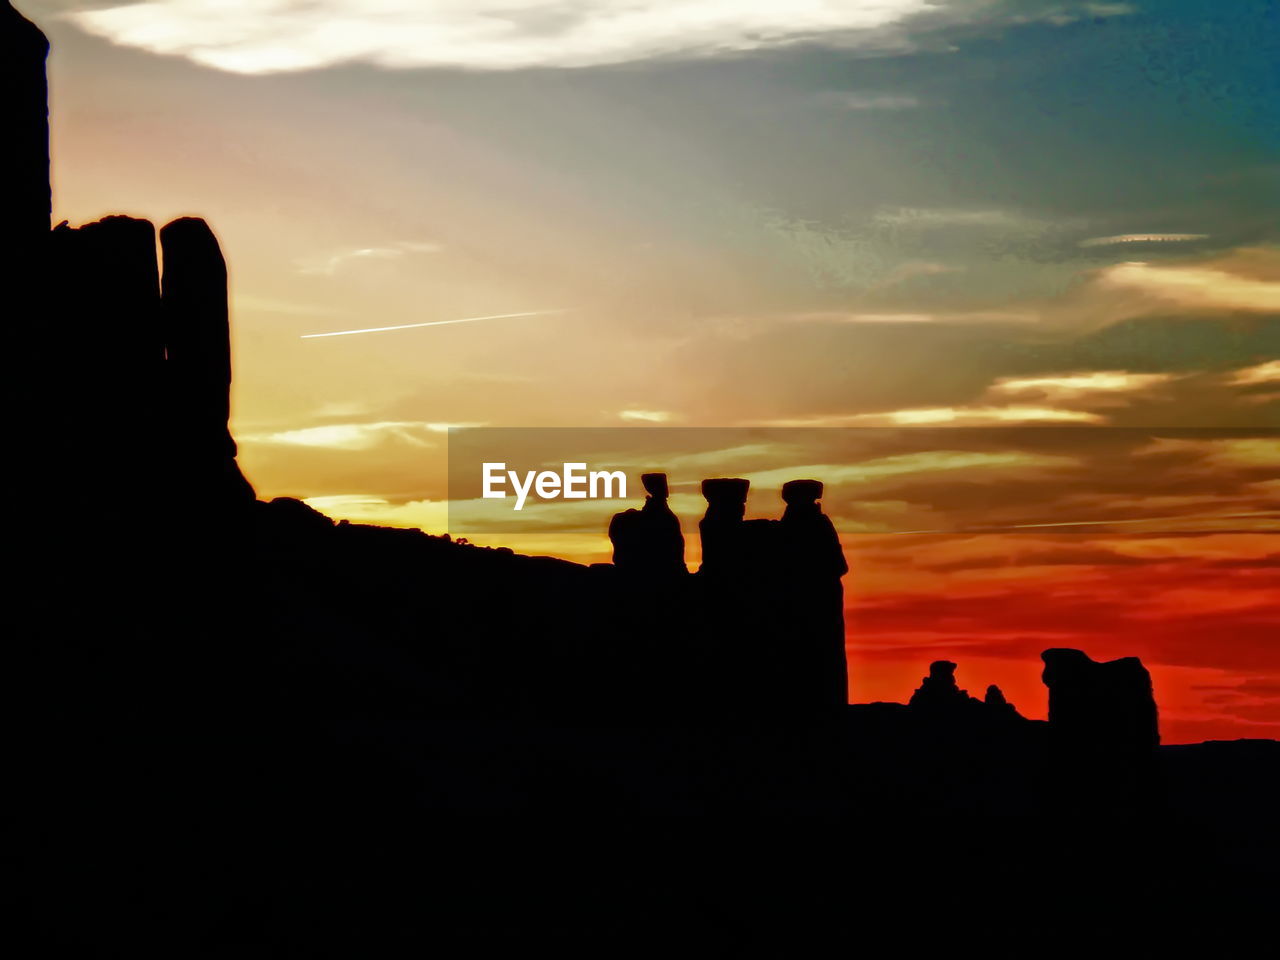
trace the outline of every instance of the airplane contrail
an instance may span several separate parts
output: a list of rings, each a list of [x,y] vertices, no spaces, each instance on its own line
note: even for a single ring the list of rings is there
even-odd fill
[[[534,311],[472,317],[408,324],[300,335],[300,339],[310,339],[342,336],[436,326],[499,319],[528,317],[560,313],[564,310],[542,310]]]

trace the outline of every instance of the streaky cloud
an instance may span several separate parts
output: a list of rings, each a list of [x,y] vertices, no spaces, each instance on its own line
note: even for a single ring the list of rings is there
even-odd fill
[[[1280,360],[1272,360],[1259,365],[1235,371],[1228,381],[1231,385],[1246,386],[1280,382]]]
[[[250,444],[265,444],[345,450],[367,450],[388,439],[398,440],[416,447],[433,446],[421,435],[447,433],[452,429],[461,429],[482,425],[477,423],[458,423],[415,421],[377,421],[369,422],[327,424],[274,432],[242,435],[240,441]]]
[[[1243,276],[1211,267],[1182,265],[1170,266],[1154,266],[1146,262],[1132,261],[1110,267],[1100,272],[1096,282],[1100,287],[1142,294],[1157,300],[1187,308],[1193,308],[1269,312],[1280,310],[1280,281]]]
[[[791,428],[816,427],[890,426],[969,426],[1020,423],[1057,423],[1100,424],[1105,422],[1105,417],[1089,411],[1013,405],[1009,406],[959,406],[903,409],[894,411],[820,415],[762,421],[755,426]]]
[[[629,408],[619,412],[618,416],[625,421],[648,423],[666,423],[676,418],[671,411]]]
[[[1209,234],[1195,233],[1137,233],[1090,238],[1080,241],[1079,246],[1084,248],[1103,246],[1139,243],[1180,243],[1196,241],[1208,238]]]
[[[1141,374],[1118,370],[1069,373],[1051,376],[998,378],[989,389],[990,393],[1003,394],[1037,393],[1051,398],[1068,399],[1098,393],[1124,393],[1140,391],[1169,382],[1175,378],[1174,374],[1162,373]]]

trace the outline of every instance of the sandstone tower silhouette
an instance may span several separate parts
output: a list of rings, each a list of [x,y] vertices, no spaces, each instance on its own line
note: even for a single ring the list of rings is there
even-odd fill
[[[31,240],[48,231],[51,208],[49,153],[48,96],[45,65],[50,46],[43,33],[6,1],[0,13],[0,41],[3,52],[3,112],[0,116],[6,133],[5,160],[4,236],[11,256],[20,256],[31,249]]]
[[[211,512],[253,500],[253,493],[235,462],[236,449],[227,427],[231,376],[226,266],[215,236],[204,221],[183,217],[160,230],[161,263],[157,263],[155,227],[147,220],[115,215],[75,228],[63,222],[50,231],[51,199],[46,61],[49,45],[42,32],[6,2],[2,12],[5,74],[4,121],[7,136],[4,223],[12,273],[9,296],[27,322],[15,325],[25,355],[56,358],[56,376],[37,363],[14,370],[14,380],[27,402],[45,418],[23,438],[38,451],[41,483],[62,497],[76,497],[89,470],[98,500],[111,510],[132,502],[142,488],[150,501],[196,502]]]

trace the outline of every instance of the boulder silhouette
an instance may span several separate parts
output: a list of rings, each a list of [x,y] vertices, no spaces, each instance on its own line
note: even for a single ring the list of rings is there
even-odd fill
[[[1148,817],[1157,811],[1161,790],[1154,753],[1160,742],[1157,712],[1150,675],[1139,659],[1132,657],[1097,663],[1080,650],[1059,648],[1044,651],[1042,678],[1049,691],[1050,804],[1060,809],[1088,815],[1121,813]]]
[[[1055,647],[1041,653],[1044,664],[1042,678],[1049,691],[1049,720],[1059,740],[1079,746],[1142,752],[1159,745],[1158,717],[1150,675],[1137,657],[1129,657],[1097,663],[1081,650]]]

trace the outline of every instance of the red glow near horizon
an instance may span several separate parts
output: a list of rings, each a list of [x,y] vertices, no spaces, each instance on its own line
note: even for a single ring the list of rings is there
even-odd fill
[[[943,540],[921,545],[910,568],[896,570],[892,586],[879,584],[873,558],[860,563],[856,541],[850,550],[853,570],[847,582],[846,618],[852,702],[904,701],[937,658],[958,662],[957,683],[979,698],[992,682],[1028,717],[1044,718],[1048,699],[1040,678],[1040,651],[1052,647],[1077,647],[1098,661],[1137,655],[1152,672],[1164,743],[1280,736],[1280,576],[1276,554],[1258,552],[1269,545],[1269,534],[1216,537],[1217,552],[1204,549],[1204,539],[1151,562],[1107,565],[1101,552],[1095,564],[1007,565],[977,578],[969,571],[950,570],[941,589],[927,571],[931,555],[948,550]],[[1212,555],[1233,546],[1239,551],[1233,558]]]

